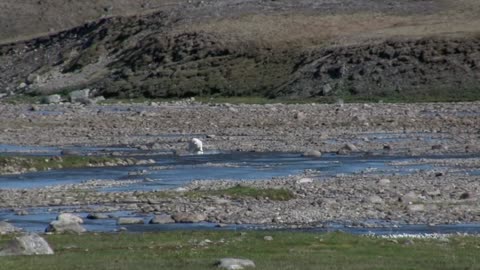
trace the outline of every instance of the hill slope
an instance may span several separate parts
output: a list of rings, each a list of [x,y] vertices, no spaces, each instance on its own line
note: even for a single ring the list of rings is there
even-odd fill
[[[415,98],[419,96],[444,95],[454,99],[466,99],[479,95],[480,64],[480,19],[476,15],[480,9],[480,4],[470,0],[458,1],[409,0],[401,1],[357,0],[285,1],[242,0],[238,1],[209,1],[164,3],[163,7],[136,15],[104,18],[58,33],[0,46],[0,91],[6,91],[48,94],[87,87],[96,89],[99,95],[125,97],[143,96],[152,97],[180,97],[200,95],[260,95],[272,97],[351,96],[362,98],[400,96]],[[81,15],[74,20],[83,20]],[[31,31],[27,35],[39,34]]]

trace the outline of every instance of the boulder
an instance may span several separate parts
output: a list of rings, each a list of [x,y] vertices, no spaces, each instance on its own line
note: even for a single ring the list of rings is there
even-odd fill
[[[305,151],[302,155],[304,157],[321,157],[321,155],[322,155],[320,151],[316,150],[309,150]]]
[[[80,103],[85,104],[90,102],[89,96],[90,94],[90,89],[85,89],[81,90],[78,90],[70,92],[69,97],[71,102],[74,103]]]
[[[415,202],[419,200],[419,196],[413,191],[411,191],[401,197],[401,202],[409,204],[407,203],[410,203]]]
[[[0,234],[2,235],[16,232],[18,229],[9,223],[4,221],[0,221]]]
[[[59,220],[53,220],[46,229],[45,231],[47,232],[60,233],[71,233],[80,234],[86,232],[86,230],[83,226],[78,223],[61,221]]]
[[[0,251],[0,256],[28,255],[49,255],[54,254],[53,250],[49,245],[43,238],[36,234],[31,233],[16,237],[6,244]]]
[[[89,219],[108,219],[111,217],[107,214],[103,213],[92,213],[88,214],[86,218]]]
[[[370,197],[369,200],[372,204],[383,204],[384,202],[382,198],[377,195],[374,195]]]
[[[297,184],[301,184],[312,183],[313,181],[313,179],[311,178],[302,178],[296,181]]]
[[[180,213],[172,216],[176,223],[195,223],[203,221],[206,219],[206,216],[202,214],[183,213]]]
[[[356,146],[351,143],[347,143],[341,148],[337,151],[337,154],[343,155],[348,154],[352,152],[358,152],[359,150]]]
[[[410,204],[412,205],[408,205],[407,208],[409,212],[421,212],[425,211],[425,205],[423,204]]]
[[[273,241],[273,237],[271,236],[265,236],[264,239],[266,241]]]
[[[377,182],[379,186],[380,185],[383,186],[387,186],[392,182],[388,179],[381,179]]]
[[[152,224],[164,224],[175,223],[175,220],[171,217],[173,216],[167,215],[156,215],[151,219],[149,223]]]
[[[69,223],[77,223],[81,224],[83,223],[83,219],[73,214],[69,213],[61,213],[61,214],[57,216],[57,220],[62,222]]]
[[[141,224],[145,224],[143,218],[127,217],[120,217],[122,218],[118,218],[117,223],[119,225],[126,225]]]
[[[224,258],[219,260],[216,264],[219,268],[227,269],[229,270],[244,269],[245,267],[249,267],[254,268],[255,266],[254,262],[251,260],[246,259],[228,258]]]
[[[42,103],[47,104],[57,104],[61,102],[62,100],[61,96],[57,94],[53,95],[50,95],[43,98]]]

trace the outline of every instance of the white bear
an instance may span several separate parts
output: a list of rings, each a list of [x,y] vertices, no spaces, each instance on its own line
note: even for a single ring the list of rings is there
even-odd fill
[[[188,150],[189,152],[197,154],[203,154],[203,144],[201,140],[196,138],[193,138],[189,143]]]

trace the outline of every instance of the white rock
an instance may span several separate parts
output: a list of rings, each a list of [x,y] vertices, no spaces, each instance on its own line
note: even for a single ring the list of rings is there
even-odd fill
[[[83,220],[82,218],[70,213],[61,213],[61,214],[57,216],[57,220],[60,221],[68,223],[76,223],[83,224]]]
[[[243,269],[246,267],[250,267],[254,268],[255,266],[254,262],[250,260],[246,259],[226,258],[222,258],[224,259],[220,259],[217,263],[218,267],[221,268],[231,270]]]
[[[298,184],[312,183],[313,181],[313,179],[309,178],[302,178],[298,180],[297,181]]]

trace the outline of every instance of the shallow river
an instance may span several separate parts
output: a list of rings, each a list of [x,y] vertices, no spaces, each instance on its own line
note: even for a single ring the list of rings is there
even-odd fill
[[[394,161],[406,161],[418,158],[404,156],[358,155],[341,156],[333,154],[326,154],[319,158],[302,157],[299,153],[247,153],[243,152],[225,153],[212,152],[201,155],[175,156],[162,153],[149,153],[131,149],[115,147],[111,148],[72,147],[68,149],[85,154],[119,152],[126,156],[132,155],[139,159],[146,158],[155,160],[155,165],[141,166],[73,169],[56,170],[17,175],[0,176],[0,185],[2,189],[11,188],[20,189],[36,188],[61,184],[80,183],[85,180],[98,179],[121,180],[142,180],[131,185],[104,189],[102,191],[158,190],[179,187],[193,180],[206,179],[240,180],[238,179],[254,180],[298,174],[308,170],[318,171],[324,177],[342,174],[379,173],[386,174],[403,174],[416,172],[422,170],[443,170],[449,168],[434,167],[426,165],[392,166],[387,163]],[[394,228],[348,228],[340,225],[332,224],[326,228],[316,229],[320,231],[341,230],[357,233],[366,233],[371,232],[380,234],[399,233],[446,233],[459,232],[480,233],[480,224],[470,224],[441,226],[407,225]],[[60,211],[75,210],[71,208],[28,208],[29,216],[17,216],[9,209],[0,210],[0,220],[8,220],[17,226],[30,231],[43,231],[50,221],[54,219]],[[58,155],[62,149],[50,147],[23,147],[7,145],[0,145],[0,151],[3,155],[14,154],[39,155]],[[175,229],[218,229],[213,224],[202,223],[198,224],[142,225],[125,226],[131,231],[170,230]],[[87,229],[94,231],[112,231],[119,228],[114,218],[105,220],[85,220]],[[229,226],[220,229],[262,229],[252,225]],[[135,216],[136,214],[128,212],[113,212],[112,216]],[[441,159],[447,158],[447,156],[428,156],[428,158]],[[144,216],[146,223],[152,216]],[[88,213],[77,213],[85,218]],[[472,157],[470,156],[448,156],[453,157]],[[476,170],[469,173],[480,173]]]

